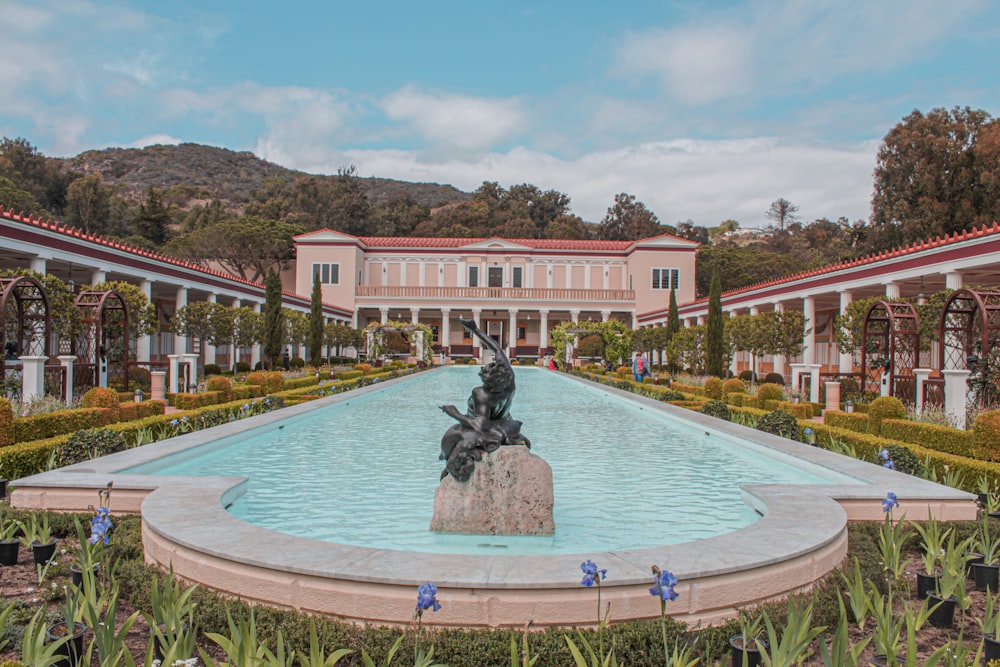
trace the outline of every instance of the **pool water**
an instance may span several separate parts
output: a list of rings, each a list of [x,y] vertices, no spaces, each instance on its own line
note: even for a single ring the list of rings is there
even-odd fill
[[[438,460],[441,435],[455,422],[438,408],[453,403],[463,412],[471,389],[480,384],[476,367],[448,367],[345,400],[309,414],[130,470],[161,475],[237,476],[250,478],[248,492],[228,508],[235,516],[262,527],[309,538],[345,544],[410,551],[477,554],[526,554],[589,553],[681,543],[737,530],[760,518],[741,500],[740,484],[825,484],[857,481],[756,444],[737,442],[554,372],[532,368],[517,368],[517,391],[511,409],[512,418],[523,421],[522,433],[530,439],[533,450],[553,467],[555,535],[527,537],[440,534],[428,530],[443,462]]]

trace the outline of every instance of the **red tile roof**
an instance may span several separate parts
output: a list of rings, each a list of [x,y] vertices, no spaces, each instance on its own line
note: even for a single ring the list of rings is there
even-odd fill
[[[504,241],[536,249],[571,250],[613,250],[622,251],[626,250],[636,242],[630,241],[570,240],[556,239],[524,239],[493,237],[471,238],[404,237],[380,237],[366,236],[359,239],[367,246],[372,247],[450,248],[454,248],[493,240]]]

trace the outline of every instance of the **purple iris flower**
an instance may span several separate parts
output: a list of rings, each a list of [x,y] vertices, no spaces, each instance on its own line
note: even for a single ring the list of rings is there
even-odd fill
[[[581,564],[581,570],[583,571],[584,575],[581,582],[583,586],[590,587],[595,584],[593,583],[606,579],[607,569],[599,569],[590,559]]]
[[[437,612],[441,607],[440,603],[436,600],[437,587],[434,583],[428,582],[418,587],[418,596],[416,610],[419,614],[428,609]]]
[[[677,599],[679,595],[675,590],[678,581],[675,575],[667,570],[661,570],[655,578],[655,583],[649,590],[651,595],[660,597],[664,601],[672,601]]]
[[[889,513],[894,507],[898,507],[899,505],[896,494],[893,492],[888,492],[886,498],[882,500],[883,512]]]

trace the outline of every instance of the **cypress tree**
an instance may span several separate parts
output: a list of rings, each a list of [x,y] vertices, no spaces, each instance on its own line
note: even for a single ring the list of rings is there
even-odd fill
[[[324,324],[322,310],[322,293],[318,272],[314,277],[311,298],[311,305],[309,325],[308,346],[311,365],[317,368],[321,365],[323,360],[321,354],[324,335]]]
[[[676,288],[672,284],[670,294],[670,300],[666,325],[666,340],[665,345],[669,345],[673,338],[680,329],[680,323],[678,309],[676,299]],[[679,368],[675,362],[671,361],[669,367],[669,372],[672,374],[678,372]]]
[[[721,280],[717,268],[713,273],[709,296],[706,343],[706,372],[708,376],[724,377],[724,363],[725,359],[724,340],[724,322],[721,304]]]
[[[285,326],[283,314],[281,310],[282,300],[282,293],[280,276],[272,268],[268,271],[265,282],[264,329],[263,335],[264,355],[267,361],[268,367],[273,369],[281,367],[280,359],[285,339]]]

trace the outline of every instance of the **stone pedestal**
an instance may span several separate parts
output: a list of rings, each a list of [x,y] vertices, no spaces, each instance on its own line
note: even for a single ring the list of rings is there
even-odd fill
[[[460,482],[449,475],[442,480],[436,491],[431,530],[442,532],[503,535],[548,535],[554,533],[552,472],[550,466],[541,458],[531,453],[524,445],[502,447],[483,456],[483,460],[476,463],[471,478],[466,482]]]

